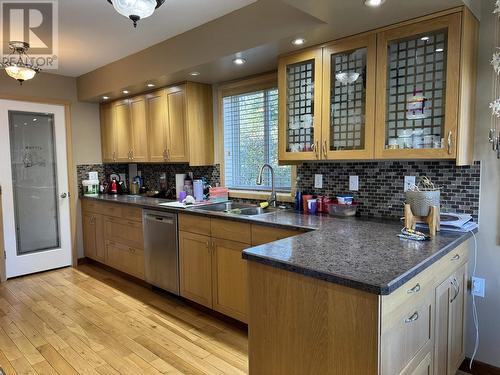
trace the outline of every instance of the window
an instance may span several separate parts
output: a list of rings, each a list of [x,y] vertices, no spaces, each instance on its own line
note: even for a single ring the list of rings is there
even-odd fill
[[[266,168],[263,178],[263,185],[257,185],[256,180],[260,167],[266,162],[274,168],[276,191],[291,192],[291,166],[278,166],[278,91],[276,87],[254,91],[222,97],[222,107],[224,142],[224,180],[227,187],[234,190],[271,190],[271,172]]]

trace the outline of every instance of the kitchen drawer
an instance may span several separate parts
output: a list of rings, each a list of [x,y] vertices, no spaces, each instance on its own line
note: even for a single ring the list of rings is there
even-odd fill
[[[82,199],[81,202],[82,207],[82,211],[87,212],[97,213],[101,213],[102,211],[102,203],[100,202],[88,199]]]
[[[100,203],[101,207],[100,208],[102,214],[107,216],[111,216],[120,218],[123,216],[122,213],[122,209],[123,205],[110,203]]]
[[[251,233],[250,224],[227,220],[211,219],[211,236],[214,238],[230,240],[235,241],[242,243],[251,244]]]
[[[122,206],[124,207],[121,207],[122,212],[121,213],[122,218],[129,220],[132,220],[142,222],[142,208]]]
[[[112,267],[131,275],[144,280],[144,254],[143,250],[132,247],[116,242],[107,240],[106,243],[107,264]]]
[[[469,241],[465,241],[443,257],[435,263],[430,267],[436,280],[436,285],[439,284],[447,278],[451,274],[461,267],[468,261],[469,245]]]
[[[105,239],[111,241],[120,242],[121,244],[141,249],[144,249],[144,243],[142,223],[135,221],[111,217],[105,217]]]
[[[412,363],[419,362],[419,357],[421,353],[430,351],[432,344],[433,307],[434,295],[433,291],[428,293],[424,298],[419,298],[414,305],[409,303],[404,309],[395,310],[392,314],[384,316],[381,323],[381,374],[395,374],[406,373],[405,369],[411,367]]]
[[[198,234],[210,236],[210,218],[204,216],[196,215],[182,214],[178,214],[178,220],[179,230],[182,231]]]
[[[271,242],[285,238],[291,237],[305,232],[292,229],[277,228],[270,226],[257,225],[251,224],[251,244],[255,246]]]

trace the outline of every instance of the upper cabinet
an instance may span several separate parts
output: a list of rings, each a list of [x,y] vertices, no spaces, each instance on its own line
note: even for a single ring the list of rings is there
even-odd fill
[[[352,37],[345,38],[325,45],[280,58],[278,75],[280,99],[279,115],[280,137],[280,162],[289,162],[306,160],[377,159],[455,159],[458,165],[472,164],[473,151],[474,118],[478,22],[467,8],[462,7]]]
[[[213,164],[213,127],[212,94],[211,86],[189,82],[182,85],[159,90],[155,92],[132,98],[101,105],[101,126],[103,162],[183,162],[192,165],[208,165]]]
[[[320,158],[321,125],[322,55],[321,48],[280,58],[278,74],[279,100],[279,159],[285,161],[312,160]]]

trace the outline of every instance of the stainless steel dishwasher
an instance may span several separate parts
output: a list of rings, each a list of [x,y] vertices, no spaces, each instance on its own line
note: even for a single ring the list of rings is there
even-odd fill
[[[179,286],[179,260],[177,222],[177,214],[158,211],[147,210],[143,210],[143,219],[145,247],[145,273],[146,281],[155,286],[173,293],[179,295],[180,291]]]

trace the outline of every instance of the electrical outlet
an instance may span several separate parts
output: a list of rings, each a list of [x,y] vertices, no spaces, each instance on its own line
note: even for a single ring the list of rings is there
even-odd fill
[[[321,189],[323,188],[323,175],[321,174],[315,174],[314,184],[314,188]]]
[[[485,296],[485,280],[484,278],[472,277],[472,284],[471,293],[476,296],[483,297]]]
[[[357,176],[349,176],[349,190],[352,191],[358,191],[359,189],[359,177]]]
[[[404,179],[404,190],[405,192],[409,190],[410,188],[416,184],[416,177],[414,176],[405,176]]]

